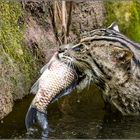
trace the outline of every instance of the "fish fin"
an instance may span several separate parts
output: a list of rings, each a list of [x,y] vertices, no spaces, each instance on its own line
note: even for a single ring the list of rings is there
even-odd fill
[[[58,59],[57,56],[58,58],[57,53],[55,53],[49,62],[41,68],[40,72],[42,75],[45,71],[51,67],[51,65],[53,62],[54,61]],[[39,83],[40,79],[38,79],[33,85],[31,88],[30,93],[36,94],[39,88]]]
[[[28,130],[36,121],[37,109],[30,106],[28,110],[26,115],[25,120],[26,129]]]
[[[48,64],[47,64],[43,66],[40,71],[41,75],[48,67]]]
[[[31,88],[30,93],[35,94],[38,92],[39,87],[39,83],[40,79],[38,79],[33,85]],[[43,67],[42,68],[40,71],[41,74],[43,74],[45,70],[47,70],[49,65],[51,64],[49,63],[50,64],[47,64]]]
[[[48,63],[41,68],[40,73],[42,74],[45,70],[49,68],[54,61],[58,60],[58,52],[56,52],[52,57]]]
[[[68,95],[76,88],[77,82],[73,82],[70,86],[61,91],[51,102],[52,103],[59,99],[60,98],[64,96]]]
[[[58,99],[62,97],[70,94],[74,89],[74,87],[70,87],[72,88],[66,89],[63,91],[61,93],[58,97]]]
[[[39,86],[39,78],[33,85],[31,88],[30,93],[35,94],[38,92]]]
[[[33,85],[31,88],[30,93],[35,94],[38,92],[39,87],[39,83],[40,79],[38,79]],[[48,68],[48,64],[47,64],[41,68],[40,72],[41,74]]]
[[[34,83],[33,86],[31,87],[30,93],[35,94],[38,92],[38,89],[39,89],[39,82],[40,82],[40,78]],[[49,66],[51,65],[51,63],[46,64],[40,71],[41,74],[43,74],[45,70],[47,70]],[[40,77],[42,77],[40,76]]]

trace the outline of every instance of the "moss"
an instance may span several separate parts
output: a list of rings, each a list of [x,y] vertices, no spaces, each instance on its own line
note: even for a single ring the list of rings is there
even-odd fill
[[[12,86],[11,93],[13,93],[13,95],[14,99],[23,97],[23,95],[28,93],[28,90],[33,77],[35,76],[36,72],[37,71],[35,58],[33,56],[30,52],[30,49],[25,45],[23,41],[24,39],[24,30],[26,26],[25,23],[21,23],[22,19],[24,18],[24,14],[22,8],[21,3],[17,1],[9,1],[1,0],[0,3],[0,48],[0,54],[4,56],[5,58],[4,63],[5,67],[6,65],[8,70],[6,70],[9,77],[9,78],[4,80],[10,80],[10,82],[15,86]],[[5,70],[1,70],[1,73],[5,73]]]
[[[140,3],[137,2],[137,0],[131,0],[126,2],[127,1],[110,2],[105,2],[106,9],[107,13],[106,13],[107,15],[105,23],[107,25],[111,24],[114,21],[116,21],[118,24],[122,33],[123,33],[133,40],[139,42],[140,42]]]

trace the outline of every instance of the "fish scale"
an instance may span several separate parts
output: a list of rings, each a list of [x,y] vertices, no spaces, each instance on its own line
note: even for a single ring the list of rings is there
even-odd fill
[[[50,65],[43,73],[39,79],[39,89],[36,95],[31,104],[31,106],[37,109],[38,111],[45,112],[46,109],[50,102],[58,95],[67,88],[72,85],[76,78],[75,71],[70,67],[64,63],[63,63],[58,60],[54,60]]]

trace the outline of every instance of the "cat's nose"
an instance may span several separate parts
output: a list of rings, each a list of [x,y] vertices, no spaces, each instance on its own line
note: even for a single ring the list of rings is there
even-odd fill
[[[59,48],[58,51],[60,53],[64,52],[64,51],[68,49],[65,48]]]

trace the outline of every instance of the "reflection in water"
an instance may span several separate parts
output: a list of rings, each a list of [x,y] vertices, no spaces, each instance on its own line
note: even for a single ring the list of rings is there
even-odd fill
[[[81,93],[79,93],[73,92],[72,95],[65,97],[57,102],[53,103],[49,108],[48,115],[49,113],[49,125],[51,129],[50,133],[49,134],[49,138],[103,138],[107,139],[108,138],[140,138],[140,132],[139,134],[140,126],[140,117],[138,116],[123,116],[119,113],[110,113],[104,110],[103,109],[103,104],[102,100],[100,96],[100,91],[96,90],[95,87],[91,87],[88,91],[86,90]],[[36,130],[32,136],[27,136],[24,121],[25,115],[31,101],[33,97],[29,96],[25,97],[23,101],[17,101],[15,105],[15,107],[12,113],[8,115],[5,119],[1,121],[0,126],[0,138],[40,138],[40,132],[37,131]]]
[[[97,138],[110,138],[114,139],[117,138],[117,139],[121,138],[125,139],[130,138],[134,139],[135,138],[140,138],[140,117],[138,116],[123,116],[115,114],[108,114],[106,115],[105,115],[103,120],[102,123],[102,129],[100,129],[99,134],[98,133]]]
[[[29,105],[28,103],[31,102],[31,97],[25,97],[24,100],[20,101],[22,100],[17,101],[13,110],[12,113],[11,113],[5,118],[1,121],[0,126],[0,138],[22,138],[26,132],[25,126],[24,123],[24,119],[27,109]]]

